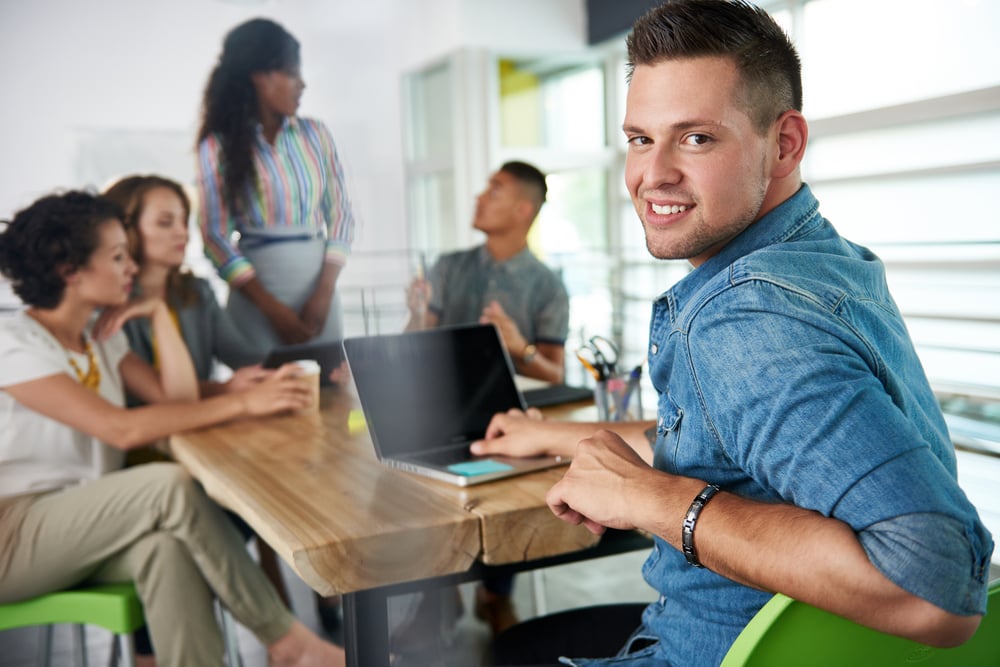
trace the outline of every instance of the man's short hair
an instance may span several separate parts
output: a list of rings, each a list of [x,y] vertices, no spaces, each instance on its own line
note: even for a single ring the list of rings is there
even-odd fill
[[[636,66],[657,64],[665,61],[699,57],[726,57],[735,62],[741,82],[736,101],[747,113],[757,131],[763,133],[782,114],[791,109],[802,110],[801,64],[795,48],[783,30],[766,11],[743,0],[667,0],[659,7],[651,10],[637,21],[626,41],[628,55],[627,74],[629,81]]]
[[[505,163],[501,166],[499,171],[507,173],[528,187],[529,192],[531,193],[539,210],[546,200],[547,190],[546,177],[544,173],[534,166],[525,162],[519,161],[510,161]]]

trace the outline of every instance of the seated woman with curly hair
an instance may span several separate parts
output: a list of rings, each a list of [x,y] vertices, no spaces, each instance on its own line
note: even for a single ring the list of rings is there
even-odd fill
[[[44,197],[17,214],[0,235],[0,269],[28,308],[0,319],[0,604],[15,601],[86,583],[133,582],[142,600],[159,665],[221,665],[224,645],[212,608],[215,596],[266,645],[273,665],[343,665],[343,650],[320,639],[292,616],[246,551],[241,536],[192,479],[176,464],[165,463],[120,470],[124,451],[178,431],[202,427],[245,416],[258,416],[305,407],[310,389],[289,367],[243,390],[200,400],[194,365],[162,299],[128,302],[136,267],[128,253],[121,210],[111,202],[80,191]],[[120,326],[134,317],[148,317],[158,341],[158,371],[129,350]],[[140,397],[147,406],[124,408],[125,391]]]

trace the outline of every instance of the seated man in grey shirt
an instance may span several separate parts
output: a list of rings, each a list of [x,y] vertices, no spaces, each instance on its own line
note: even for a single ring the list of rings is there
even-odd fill
[[[564,379],[564,346],[568,331],[568,294],[559,276],[535,257],[527,247],[527,235],[546,198],[547,188],[544,174],[532,165],[517,161],[504,163],[490,178],[487,187],[477,198],[473,227],[486,235],[486,243],[473,248],[442,255],[427,276],[419,276],[409,286],[407,296],[410,319],[405,330],[419,330],[440,326],[480,322],[495,324],[519,374],[554,383],[562,383]],[[493,632],[498,633],[518,621],[511,602],[512,576],[487,579],[476,592],[476,616],[489,623]]]
[[[488,322],[496,325],[519,374],[561,384],[564,376],[564,346],[568,330],[568,294],[558,275],[538,260],[527,247],[528,232],[545,200],[547,190],[544,174],[533,166],[522,162],[508,162],[490,177],[488,187],[478,196],[473,226],[486,234],[485,244],[470,249],[442,255],[427,276],[420,276],[410,284],[407,295],[410,319],[405,330],[419,330],[444,325]]]

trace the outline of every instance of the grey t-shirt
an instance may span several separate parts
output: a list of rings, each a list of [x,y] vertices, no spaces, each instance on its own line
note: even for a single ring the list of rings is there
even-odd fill
[[[429,310],[438,316],[441,325],[477,323],[484,307],[495,299],[517,325],[523,336],[530,342],[564,344],[568,333],[569,307],[568,294],[559,276],[541,262],[527,249],[506,261],[496,262],[482,244],[472,249],[442,255],[432,269],[429,277],[433,290]]]

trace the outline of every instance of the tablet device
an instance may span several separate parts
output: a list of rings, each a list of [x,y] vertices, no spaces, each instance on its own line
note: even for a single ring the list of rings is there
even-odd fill
[[[310,342],[299,344],[278,346],[271,351],[263,363],[263,367],[270,369],[277,368],[286,363],[304,359],[316,360],[320,364],[321,370],[320,377],[321,385],[326,386],[333,384],[330,378],[331,371],[339,367],[344,359],[343,346],[341,341],[327,341],[325,342]]]

